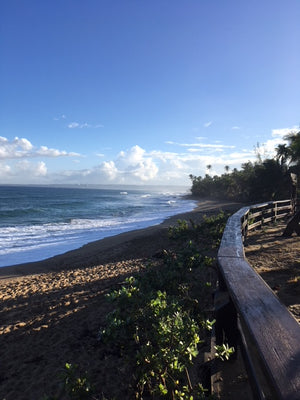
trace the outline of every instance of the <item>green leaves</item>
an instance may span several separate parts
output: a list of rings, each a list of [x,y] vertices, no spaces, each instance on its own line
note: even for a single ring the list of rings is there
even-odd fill
[[[202,343],[201,336],[204,330],[211,330],[215,322],[203,317],[207,302],[202,299],[207,297],[213,288],[212,284],[206,280],[207,275],[200,271],[211,269],[216,261],[209,255],[216,241],[220,240],[228,216],[221,212],[218,216],[204,217],[204,222],[198,225],[179,220],[177,227],[170,228],[169,236],[178,242],[178,250],[165,250],[162,264],[157,267],[149,266],[145,272],[139,276],[127,278],[122,287],[111,292],[106,298],[114,305],[114,309],[108,316],[107,323],[100,335],[102,342],[109,344],[109,348],[119,351],[120,356],[131,364],[129,370],[133,370],[133,379],[129,384],[135,391],[133,396],[138,400],[149,398],[177,400],[182,399],[191,400],[205,398],[205,390],[200,383],[191,383],[188,372],[199,353],[198,345]],[[208,255],[203,249],[203,242],[207,243]],[[199,251],[199,242],[203,250]],[[202,275],[206,278],[201,280]]]
[[[211,331],[213,329],[213,325],[214,325],[216,321],[215,319],[211,321],[207,319],[208,320],[204,320],[201,322],[203,327],[208,330]]]
[[[229,345],[224,343],[221,345],[214,346],[214,347],[216,351],[215,356],[223,361],[228,360],[229,360],[230,357],[235,351],[234,347],[229,347]]]
[[[65,392],[69,395],[70,399],[75,400],[82,400],[91,398],[92,388],[86,374],[81,375],[78,370],[78,366],[75,364],[66,363],[65,368],[61,376],[63,380],[64,384],[64,388]]]
[[[180,289],[176,295],[167,293],[167,290],[145,291],[148,286],[143,284],[146,276],[140,281],[129,278],[121,289],[113,292],[108,298],[115,303],[115,310],[109,315],[107,326],[102,331],[102,340],[109,341],[111,345],[118,346],[127,358],[135,359],[136,367],[135,375],[136,399],[142,399],[142,394],[145,390],[153,396],[172,398],[175,389],[181,382],[185,383],[185,369],[192,364],[193,359],[198,356],[198,345],[201,341],[199,334],[202,327],[191,315],[191,311],[187,308],[184,298],[188,296],[189,286],[177,284]]]

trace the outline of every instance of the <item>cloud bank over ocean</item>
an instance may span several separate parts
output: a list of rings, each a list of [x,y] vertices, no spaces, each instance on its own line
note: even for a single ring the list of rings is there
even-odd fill
[[[137,144],[127,149],[121,149],[114,157],[108,158],[105,153],[98,154],[102,161],[89,168],[80,168],[81,160],[89,156],[75,152],[51,148],[44,145],[36,146],[27,139],[17,137],[10,141],[4,137],[0,137],[0,178],[3,183],[29,183],[111,184],[176,184],[189,185],[188,174],[205,176],[207,164],[212,166],[210,173],[214,175],[223,174],[225,165],[234,168],[240,168],[241,164],[250,161],[255,161],[259,150],[262,157],[273,157],[279,144],[284,143],[285,136],[289,133],[298,131],[296,126],[291,128],[273,129],[269,138],[265,143],[261,143],[258,148],[246,149],[218,142],[210,142],[204,137],[195,137],[195,142],[185,143],[170,141],[166,142],[173,151],[147,150]],[[76,168],[55,170],[48,166],[49,161],[54,161],[61,158],[71,158],[76,164]]]

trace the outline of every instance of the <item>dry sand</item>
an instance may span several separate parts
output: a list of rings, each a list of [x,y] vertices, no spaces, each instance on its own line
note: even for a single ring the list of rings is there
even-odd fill
[[[275,225],[270,225],[263,228],[263,230],[258,230],[250,232],[244,248],[246,257],[251,265],[262,277],[292,314],[299,324],[300,322],[300,237],[294,234],[290,237],[282,237],[287,221],[280,222]]]
[[[167,233],[169,225],[175,225],[178,219],[200,221],[204,214],[214,213],[221,209],[226,210],[239,208],[238,204],[232,204],[209,201],[202,201],[194,211],[172,217],[160,225],[119,235],[86,245],[79,249],[39,262],[0,268],[0,295],[1,299],[0,322],[0,400],[37,400],[42,399],[44,394],[56,393],[59,372],[66,362],[77,363],[85,370],[91,371],[91,380],[94,381],[102,377],[101,362],[95,365],[98,355],[97,334],[109,309],[104,297],[107,291],[133,273],[142,270],[153,257],[164,248],[168,248],[169,242]],[[116,372],[118,366],[114,366]]]

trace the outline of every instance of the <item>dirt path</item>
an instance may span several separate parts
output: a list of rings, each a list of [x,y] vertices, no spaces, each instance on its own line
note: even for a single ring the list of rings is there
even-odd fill
[[[262,230],[253,231],[249,233],[245,246],[245,253],[249,263],[262,277],[294,316],[300,324],[300,237],[294,236],[287,238],[282,236],[286,223],[282,222],[274,226],[266,227]]]

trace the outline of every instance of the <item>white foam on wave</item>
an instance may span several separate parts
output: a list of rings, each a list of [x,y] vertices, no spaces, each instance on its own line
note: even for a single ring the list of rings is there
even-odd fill
[[[176,200],[163,201],[167,207],[160,209],[153,208],[146,213],[137,214],[125,218],[121,216],[117,217],[97,219],[79,218],[73,218],[69,222],[38,225],[3,227],[0,232],[0,267],[22,263],[31,262],[45,259],[80,247],[88,243],[124,232],[143,228],[161,223],[165,219],[177,213],[189,211],[193,209],[196,203],[193,201],[186,201],[176,202]]]

